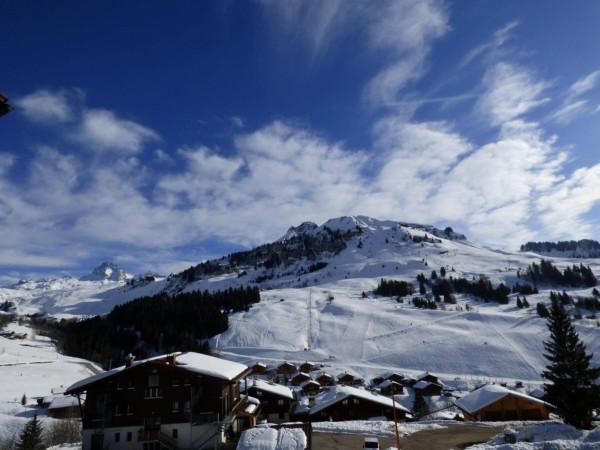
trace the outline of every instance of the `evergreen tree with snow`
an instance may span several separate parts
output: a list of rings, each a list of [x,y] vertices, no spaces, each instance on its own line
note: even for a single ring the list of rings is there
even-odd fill
[[[549,382],[544,385],[546,395],[545,399],[557,408],[558,414],[563,418],[565,422],[578,428],[588,429],[592,427],[593,410],[600,408],[600,388],[595,381],[600,375],[600,368],[593,368],[589,366],[593,355],[587,353],[585,345],[581,342],[568,314],[559,300],[555,298],[549,311],[548,326],[550,333],[550,339],[544,342],[545,357],[550,362],[542,376]]]
[[[21,398],[21,405],[25,406],[27,403],[27,397],[25,393],[24,393]]]
[[[42,450],[44,447],[42,443],[42,439],[43,429],[35,414],[32,419],[26,424],[20,435],[15,447],[16,450]]]
[[[517,303],[517,307],[521,309],[522,307],[523,309],[523,304],[519,296],[517,296],[516,303]]]
[[[413,412],[416,418],[421,418],[429,414],[429,407],[424,397],[421,393],[417,392],[415,395],[415,398],[413,406]]]

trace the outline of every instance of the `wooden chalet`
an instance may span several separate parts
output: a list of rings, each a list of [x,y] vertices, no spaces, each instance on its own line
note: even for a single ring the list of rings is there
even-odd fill
[[[266,419],[270,422],[281,422],[290,420],[290,415],[294,399],[294,393],[289,387],[260,379],[256,378],[248,381],[246,392],[249,396],[259,399],[261,407],[259,417]]]
[[[311,376],[307,373],[303,372],[299,372],[293,376],[290,381],[290,383],[294,386],[299,386],[305,382],[311,380]]]
[[[378,388],[382,394],[388,396],[400,394],[404,394],[405,393],[403,385],[397,382],[390,379],[386,379],[386,380],[379,384]]]
[[[539,399],[519,392],[513,391],[498,385],[486,385],[474,391],[459,399],[455,402],[456,406],[462,410],[465,420],[470,421],[499,421],[522,420],[548,420],[551,405]]]
[[[350,386],[355,386],[360,385],[364,383],[363,379],[353,374],[346,371],[346,372],[342,373],[338,375],[337,380],[338,384],[340,384]]]
[[[318,369],[318,366],[315,364],[311,362],[305,361],[304,363],[300,364],[300,366],[298,367],[298,371],[307,373]]]
[[[412,386],[415,391],[421,395],[426,396],[435,396],[442,395],[443,390],[443,386],[440,384],[423,380],[420,380]]]
[[[432,383],[435,383],[439,385],[443,385],[443,384],[439,378],[439,377],[429,372],[425,372],[417,377],[416,381],[424,381]]]
[[[321,385],[317,381],[310,379],[312,380],[308,380],[301,384],[301,391],[307,395],[313,396],[319,393],[321,389]]]
[[[290,376],[293,373],[297,371],[297,369],[295,365],[286,361],[285,361],[277,367],[277,372],[278,374]]]
[[[64,419],[69,418],[80,418],[80,412],[79,403],[76,397],[61,395],[55,395],[47,406],[47,412],[49,417]]]
[[[335,384],[335,380],[333,376],[333,375],[330,374],[325,372],[323,372],[317,376],[316,381],[322,386],[332,386]]]
[[[317,396],[314,400],[314,404],[310,407],[309,416],[311,421],[334,421],[357,420],[366,420],[376,417],[385,417],[389,420],[392,420],[394,416],[393,408],[394,404],[391,398],[363,389],[349,386],[338,385],[331,388],[327,391]],[[395,402],[396,416],[397,420],[405,420],[410,413],[407,409]]]
[[[197,449],[212,448],[225,440],[225,432],[236,434],[256,423],[254,414],[258,409],[257,401],[240,394],[239,382],[249,371],[245,365],[197,353],[189,352],[161,356],[139,361],[129,357],[125,366],[97,374],[74,384],[66,390],[65,394],[76,395],[82,406],[82,450],[142,449],[146,450],[165,449],[175,450],[192,448]],[[85,404],[81,398],[85,393]]]
[[[253,375],[259,374],[263,374],[268,371],[268,366],[265,364],[260,362],[256,362],[250,369],[250,374]]]

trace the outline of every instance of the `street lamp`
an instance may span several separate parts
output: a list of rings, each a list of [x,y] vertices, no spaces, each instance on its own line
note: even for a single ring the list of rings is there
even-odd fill
[[[3,116],[13,110],[12,106],[8,103],[8,98],[0,92],[0,117]]]

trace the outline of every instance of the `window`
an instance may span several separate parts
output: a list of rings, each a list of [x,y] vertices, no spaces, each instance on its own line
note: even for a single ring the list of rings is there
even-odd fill
[[[128,442],[132,441],[132,432],[130,431],[128,432],[127,433],[126,438]]]
[[[172,431],[172,437],[173,439],[177,439],[178,437],[178,429],[174,428]]]
[[[284,406],[284,400],[282,399],[278,399],[278,405],[282,406],[283,404]]]
[[[126,411],[126,413],[128,416],[133,415],[133,405],[129,404],[127,404]]]
[[[123,390],[123,385],[121,381],[117,381],[116,388],[118,390]]]
[[[255,394],[257,397],[262,397],[263,394],[262,391],[256,391]]]
[[[174,378],[172,382],[172,386],[175,387],[179,386],[181,384],[181,380],[177,378]]]
[[[117,416],[121,416],[122,414],[122,410],[119,404],[116,404],[115,406],[115,410],[114,415]]]
[[[356,405],[358,405],[360,403],[359,400],[359,399],[354,398],[353,400],[353,404]]]
[[[184,406],[184,410],[186,413],[190,412],[191,408],[190,407],[190,401],[185,401]]]
[[[120,432],[116,432],[115,435],[115,442],[120,442]]]
[[[172,412],[178,412],[179,410],[179,401],[173,401],[172,404]]]
[[[346,399],[342,401],[342,405],[348,405],[348,400]]]
[[[155,387],[159,386],[159,375],[155,374],[148,376],[148,386],[151,387]]]
[[[131,378],[128,383],[128,389],[131,390],[135,389],[134,382],[133,378],[132,380]]]
[[[162,393],[160,388],[156,387],[150,387],[145,390],[145,398],[147,399],[160,398],[162,397]]]

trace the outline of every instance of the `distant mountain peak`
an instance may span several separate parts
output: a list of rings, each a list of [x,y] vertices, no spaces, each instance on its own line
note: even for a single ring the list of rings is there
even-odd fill
[[[101,281],[105,280],[112,281],[124,281],[128,279],[132,278],[132,276],[120,268],[116,263],[110,262],[104,262],[92,270],[90,274],[80,277],[80,281]]]

